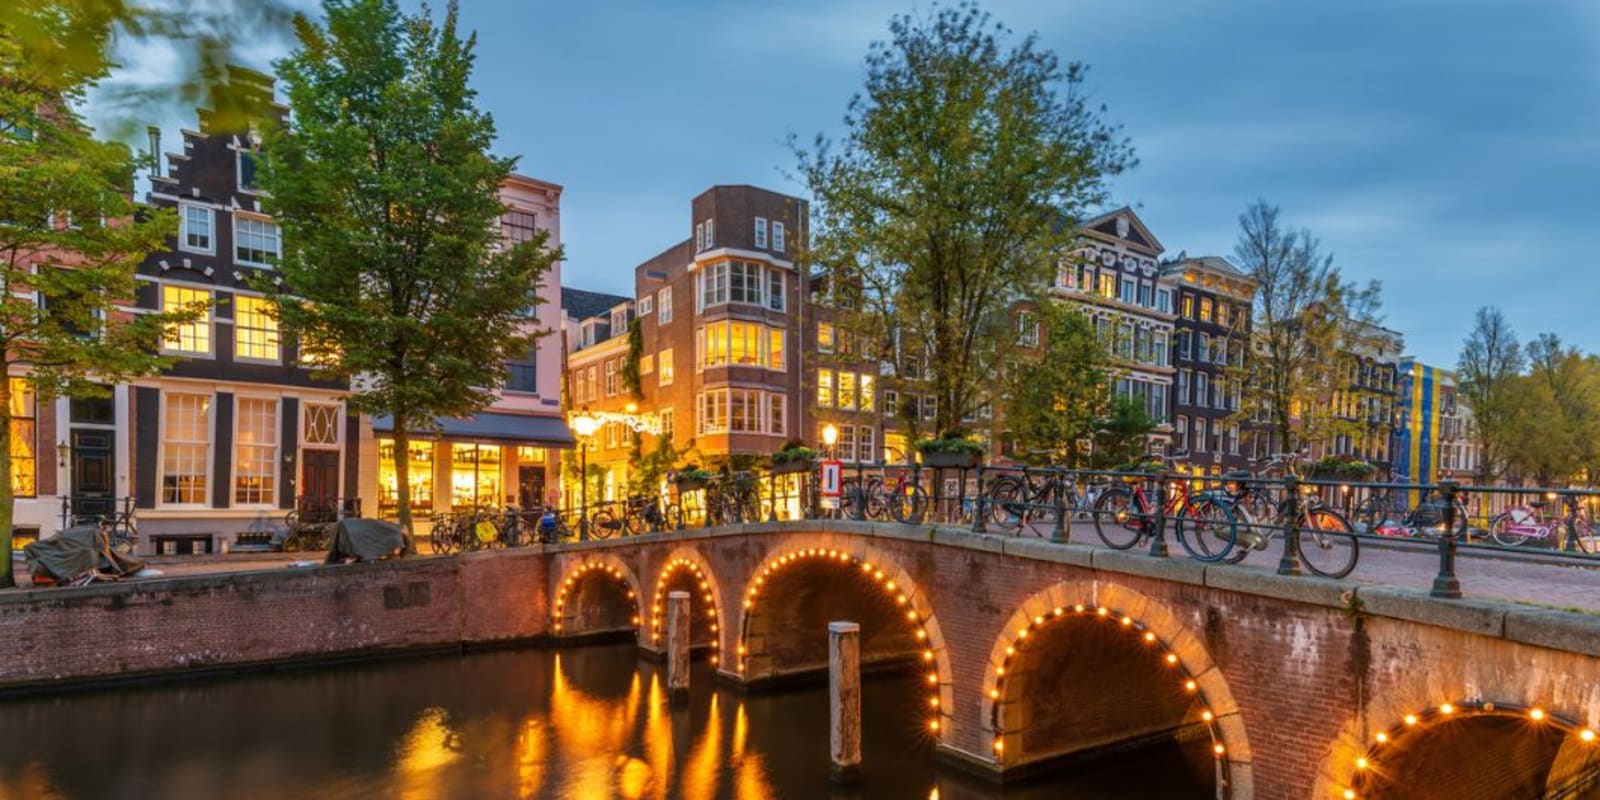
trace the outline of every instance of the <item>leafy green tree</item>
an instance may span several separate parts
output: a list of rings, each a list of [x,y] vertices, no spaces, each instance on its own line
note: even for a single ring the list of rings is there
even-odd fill
[[[6,380],[0,380],[0,586],[14,586],[11,555],[15,497],[18,479],[31,482],[35,475],[14,472],[13,453],[33,451],[35,465],[53,460],[39,457],[37,431],[15,428],[13,413],[26,397],[102,395],[104,385],[155,372],[168,361],[155,355],[164,327],[195,318],[200,307],[178,313],[129,315],[119,309],[134,298],[136,268],[148,254],[163,249],[177,222],[170,211],[135,216],[131,198],[134,164],[128,147],[97,140],[75,111],[84,94],[107,70],[103,62],[56,66],[27,45],[35,40],[7,35],[13,20],[9,15],[0,26],[0,336],[0,357],[6,366]],[[33,438],[30,446],[14,439],[18,436]]]
[[[1019,452],[1048,451],[1054,463],[1079,464],[1081,444],[1095,433],[1096,416],[1104,410],[1109,384],[1109,354],[1086,316],[1077,308],[1058,303],[1047,303],[1022,318],[1022,325],[1038,324],[1039,347],[1035,354],[1010,364],[1004,382],[1003,422]]]
[[[1117,394],[1110,399],[1107,415],[1097,421],[1093,438],[1094,448],[1092,463],[1095,468],[1102,469],[1114,468],[1137,461],[1147,452],[1149,445],[1149,436],[1157,426],[1157,422],[1149,413],[1144,402],[1137,398]]]
[[[1490,483],[1504,474],[1511,453],[1518,448],[1517,409],[1521,394],[1516,384],[1525,364],[1522,348],[1513,329],[1498,308],[1487,306],[1477,309],[1474,328],[1465,340],[1457,363],[1460,402],[1472,412],[1474,425],[1469,432],[1480,455],[1477,479],[1481,483]]]
[[[935,8],[928,17],[896,16],[890,22],[890,41],[874,43],[866,59],[866,88],[849,102],[843,139],[837,145],[820,136],[807,148],[791,139],[802,176],[814,195],[811,260],[824,266],[837,292],[852,295],[840,305],[854,308],[853,319],[840,319],[861,341],[880,343],[886,351],[863,354],[893,362],[903,377],[910,361],[926,365],[927,392],[938,400],[932,430],[954,428],[990,400],[995,369],[1015,354],[1008,312],[1016,302],[1042,293],[1075,235],[1073,222],[1107,198],[1106,179],[1133,165],[1132,147],[1080,93],[1086,67],[1077,63],[1063,64],[1031,35],[1011,42],[1010,31],[971,3]]]
[[[1528,370],[1514,385],[1516,404],[1513,429],[1515,445],[1510,451],[1510,461],[1517,471],[1543,486],[1567,485],[1579,479],[1596,460],[1595,453],[1600,436],[1600,375],[1596,372],[1593,359],[1586,358],[1574,348],[1564,346],[1555,334],[1546,333],[1529,343],[1526,349]]]
[[[1335,392],[1349,388],[1343,378],[1349,363],[1340,355],[1359,352],[1370,346],[1379,300],[1379,286],[1375,282],[1359,288],[1347,280],[1308,230],[1289,228],[1280,222],[1280,209],[1259,199],[1239,216],[1240,235],[1235,247],[1235,263],[1258,284],[1254,299],[1252,330],[1255,341],[1243,378],[1241,415],[1247,418],[1262,410],[1279,446],[1286,451],[1326,439],[1330,431],[1329,401]]]
[[[560,255],[541,230],[529,241],[505,247],[497,221],[505,210],[497,192],[515,162],[489,154],[496,129],[469,86],[476,37],[459,38],[456,3],[450,3],[441,25],[424,13],[406,17],[392,0],[327,0],[325,25],[297,19],[298,48],[279,65],[294,118],[293,128],[267,130],[263,163],[267,205],[284,229],[286,255],[275,273],[281,283],[261,287],[278,303],[285,329],[328,356],[327,370],[353,378],[352,409],[392,417],[397,452],[404,452],[414,432],[434,427],[436,418],[473,414],[488,405],[507,378],[507,361],[525,352],[541,331],[534,330],[541,280]],[[408,469],[403,459],[396,461],[399,522],[411,527]]]

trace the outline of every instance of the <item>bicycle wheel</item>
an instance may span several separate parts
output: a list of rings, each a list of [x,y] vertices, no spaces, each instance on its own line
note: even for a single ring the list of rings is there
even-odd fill
[[[1238,526],[1232,510],[1226,503],[1206,496],[1192,499],[1178,515],[1175,528],[1176,537],[1185,551],[1196,560],[1207,562],[1220,561],[1228,557],[1235,547],[1238,533]]]
[[[1355,531],[1366,533],[1374,533],[1379,524],[1383,521],[1383,515],[1381,511],[1383,504],[1377,495],[1369,495],[1356,505],[1352,517]]]
[[[1504,512],[1493,518],[1489,527],[1490,537],[1496,544],[1507,547],[1514,547],[1519,546],[1527,542],[1529,537],[1526,533],[1527,527],[1514,524],[1509,512]]]
[[[1338,512],[1329,508],[1314,508],[1301,513],[1299,548],[1301,562],[1308,570],[1323,577],[1340,578],[1347,576],[1354,568],[1358,559],[1359,541],[1352,531],[1349,522]]]
[[[907,484],[902,487],[897,487],[887,499],[890,513],[896,521],[905,524],[915,524],[921,522],[927,503],[927,493],[921,486],[916,484]]]
[[[606,509],[599,509],[589,518],[589,533],[592,538],[603,539],[609,538],[620,528],[620,524],[613,513]]]
[[[1022,510],[1017,501],[1021,488],[1017,479],[1010,476],[1002,476],[989,486],[985,496],[986,523],[1010,530],[1020,527],[1023,517]]]
[[[1107,546],[1121,550],[1132,549],[1144,536],[1144,514],[1135,508],[1134,495],[1130,489],[1115,485],[1102,491],[1093,506],[1093,519],[1097,535]]]
[[[646,519],[647,512],[643,509],[631,509],[625,515],[623,521],[623,529],[626,534],[635,536],[644,534],[650,529]]]
[[[841,499],[841,511],[845,517],[858,521],[866,519],[868,514],[868,501],[866,491],[858,484],[852,481],[842,488]]]
[[[448,554],[454,551],[451,525],[448,519],[442,518],[434,518],[430,527],[429,542],[431,551],[436,554]]]

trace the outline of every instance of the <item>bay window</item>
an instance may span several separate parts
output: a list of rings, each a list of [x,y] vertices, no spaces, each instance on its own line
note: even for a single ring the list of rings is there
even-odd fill
[[[781,312],[785,310],[786,275],[784,270],[755,262],[732,260],[705,265],[696,277],[697,295],[697,309],[702,309],[729,303],[758,306]]]
[[[727,320],[707,324],[697,331],[698,369],[729,365],[762,367],[777,371],[785,370],[785,333],[783,329],[750,322]]]

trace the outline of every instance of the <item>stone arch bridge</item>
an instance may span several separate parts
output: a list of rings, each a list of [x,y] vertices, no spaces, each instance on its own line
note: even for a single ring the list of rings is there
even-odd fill
[[[551,547],[543,552],[545,630],[563,643],[633,632],[642,648],[659,652],[667,591],[688,589],[692,599],[691,641],[725,680],[755,688],[816,675],[826,670],[826,622],[846,618],[861,623],[863,666],[914,670],[927,687],[920,720],[944,760],[1005,781],[1100,751],[1171,737],[1203,737],[1215,755],[1219,798],[1325,798],[1600,797],[1600,617],[1528,606],[1475,600],[1442,601],[1408,589],[1271,574],[1257,569],[925,526],[810,520],[691,530]]]

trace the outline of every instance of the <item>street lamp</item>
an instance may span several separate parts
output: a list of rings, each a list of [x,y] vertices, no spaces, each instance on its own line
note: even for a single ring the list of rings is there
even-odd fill
[[[587,448],[588,440],[598,427],[598,420],[589,414],[586,406],[582,411],[571,420],[571,425],[579,440],[580,464],[580,513],[579,522],[580,540],[587,541],[589,537],[587,511]]]
[[[834,457],[834,447],[838,440],[839,432],[838,428],[832,423],[827,423],[822,430],[822,438],[829,458]]]

